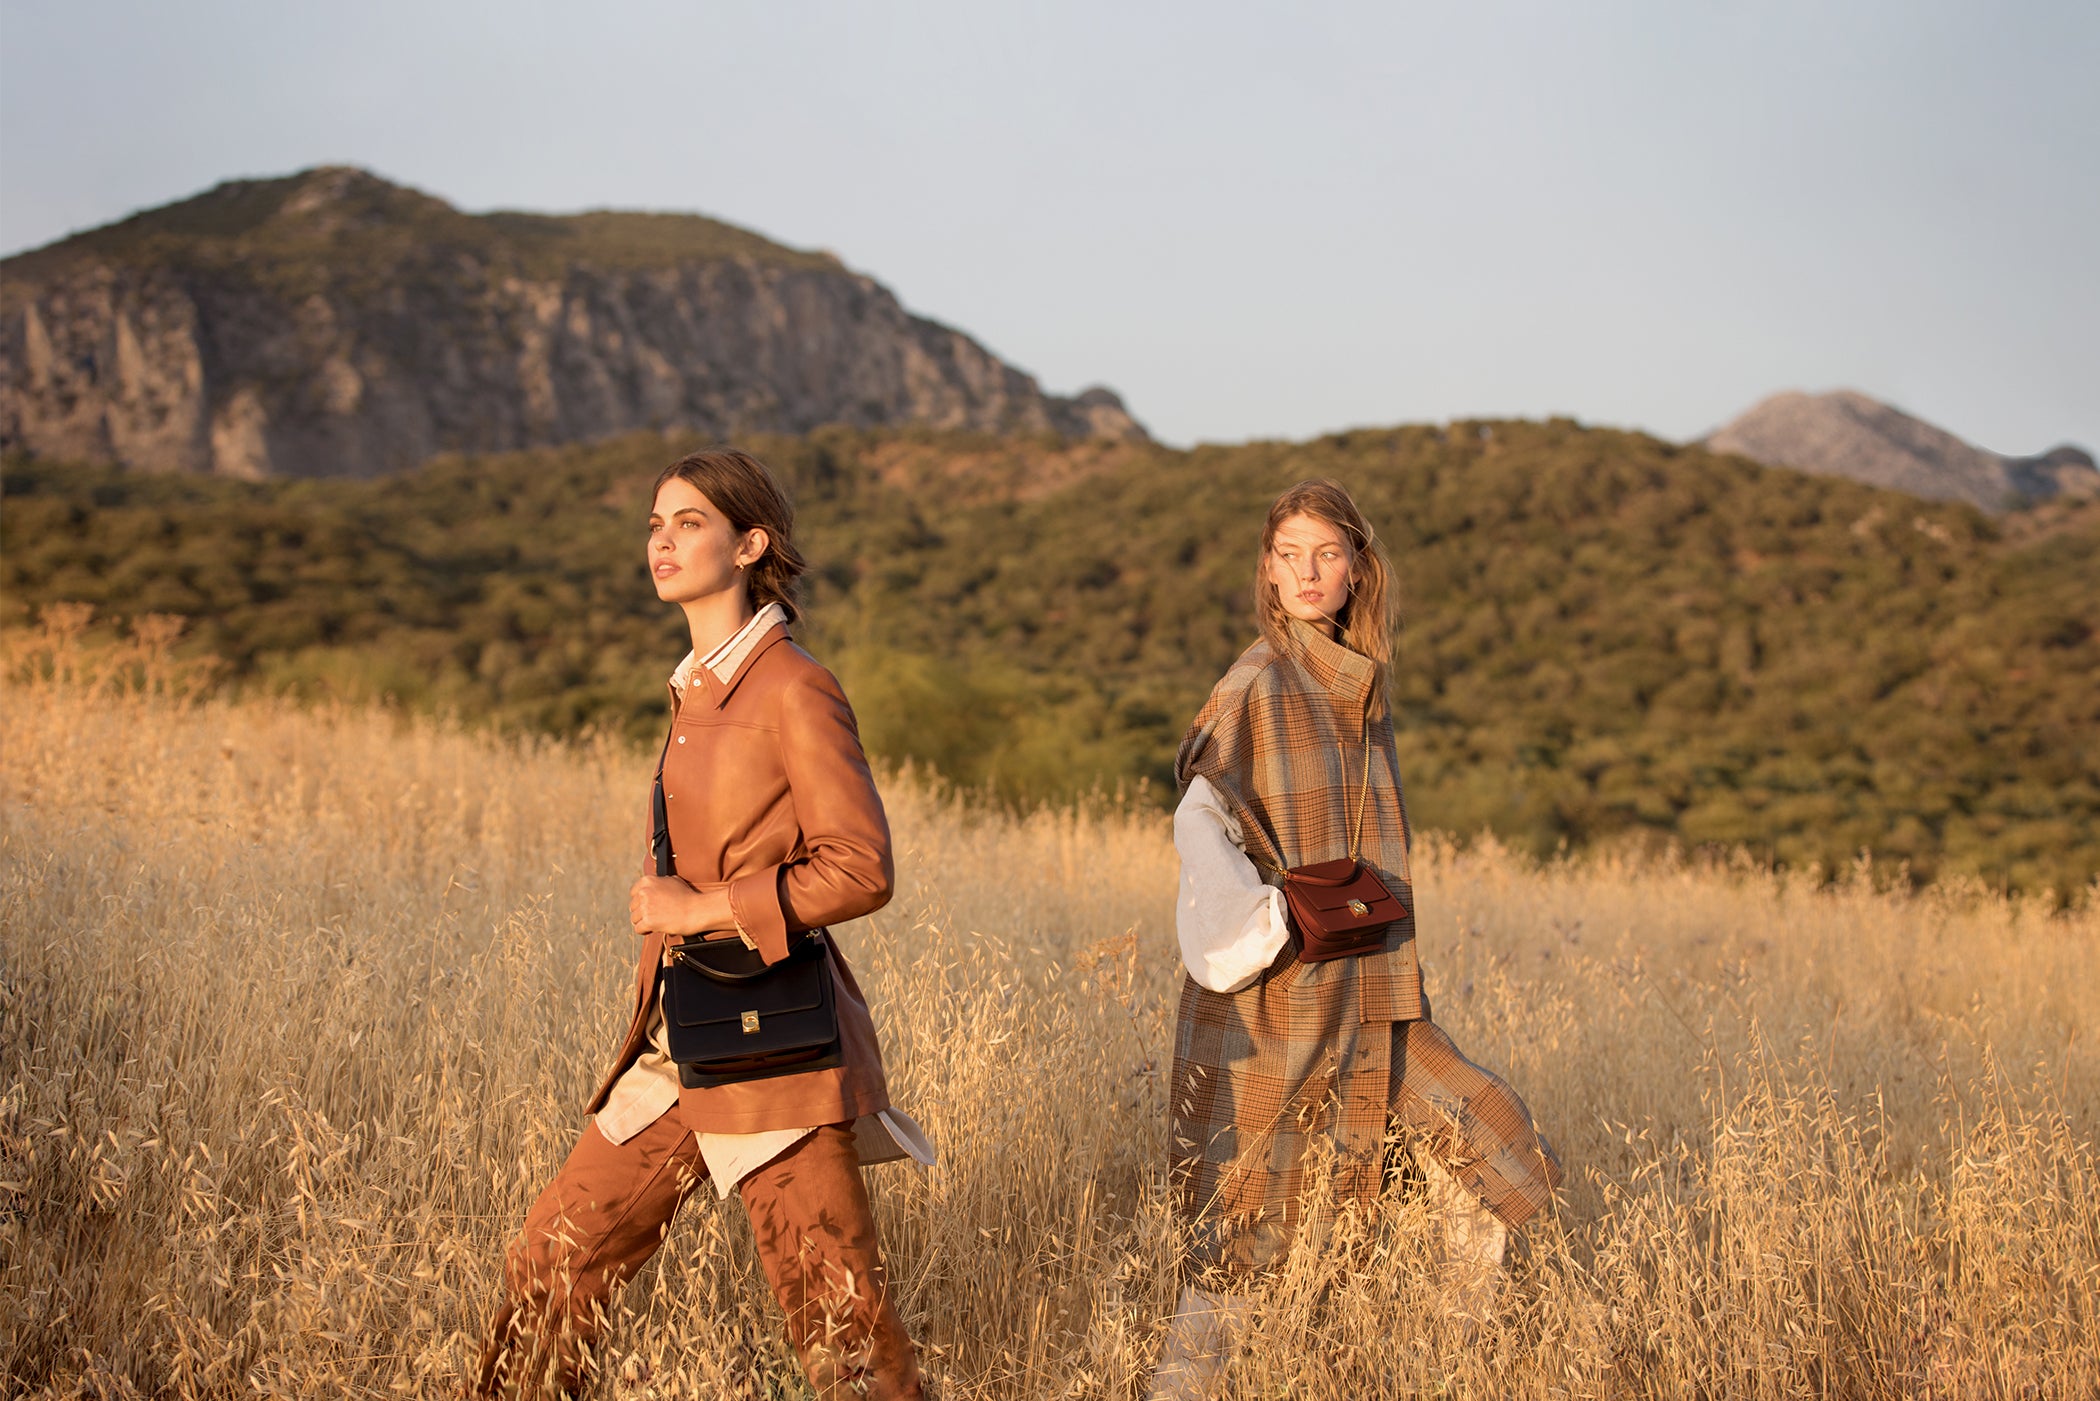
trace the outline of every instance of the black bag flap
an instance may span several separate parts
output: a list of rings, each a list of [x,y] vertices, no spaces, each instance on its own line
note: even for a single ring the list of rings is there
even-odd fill
[[[675,1026],[698,1028],[716,1024],[740,1023],[745,1012],[756,1012],[762,1019],[819,1010],[829,1001],[829,969],[821,963],[803,965],[750,985],[734,988],[705,983],[691,977],[672,981],[673,993],[666,1006],[666,1014]]]

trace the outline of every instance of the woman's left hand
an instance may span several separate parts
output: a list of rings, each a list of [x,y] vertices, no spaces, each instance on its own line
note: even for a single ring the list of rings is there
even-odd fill
[[[715,912],[711,907],[725,902],[718,891],[714,900],[677,877],[645,875],[637,879],[630,890],[630,921],[636,933],[659,932],[672,937],[702,933],[717,924],[709,917]]]

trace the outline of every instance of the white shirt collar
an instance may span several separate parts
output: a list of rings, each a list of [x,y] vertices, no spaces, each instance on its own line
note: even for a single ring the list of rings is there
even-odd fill
[[[779,602],[769,602],[733,635],[712,651],[704,661],[696,661],[694,653],[690,650],[671,675],[670,683],[682,697],[696,666],[704,666],[715,674],[718,680],[728,682],[760,638],[776,624],[786,623],[788,617]]]

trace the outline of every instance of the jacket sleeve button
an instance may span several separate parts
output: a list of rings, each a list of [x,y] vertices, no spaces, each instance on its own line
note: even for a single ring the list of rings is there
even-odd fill
[[[679,736],[676,741],[680,744],[684,744],[686,741],[686,736]]]

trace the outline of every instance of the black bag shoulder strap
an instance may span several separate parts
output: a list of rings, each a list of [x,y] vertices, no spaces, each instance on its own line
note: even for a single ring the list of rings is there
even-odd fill
[[[666,739],[657,766],[652,789],[652,824],[651,847],[656,876],[666,877],[675,875],[675,866],[668,827],[668,816],[663,781],[663,767],[668,755],[671,733],[667,731]],[[671,729],[675,730],[675,714]]]

